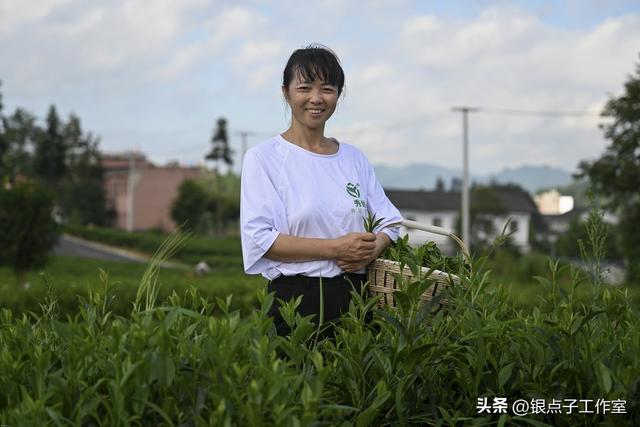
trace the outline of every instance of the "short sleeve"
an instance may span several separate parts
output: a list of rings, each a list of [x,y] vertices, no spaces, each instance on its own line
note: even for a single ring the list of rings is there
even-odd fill
[[[247,274],[259,274],[264,272],[269,266],[270,261],[264,258],[265,254],[273,244],[279,234],[277,227],[278,218],[283,218],[285,214],[284,206],[277,192],[275,183],[262,164],[250,150],[245,154],[241,176],[241,195],[240,206],[241,240],[244,269]]]
[[[400,224],[402,221],[402,217],[398,209],[393,205],[384,192],[382,185],[378,182],[373,167],[365,158],[367,170],[368,202],[368,208],[371,213],[376,215],[376,218],[385,218],[374,231],[378,232],[381,231],[388,235],[392,241],[396,241],[400,232]]]

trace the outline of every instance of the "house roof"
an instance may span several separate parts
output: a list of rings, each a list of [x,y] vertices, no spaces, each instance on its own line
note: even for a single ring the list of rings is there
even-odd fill
[[[542,216],[544,220],[551,221],[559,221],[568,222],[572,221],[575,217],[580,217],[586,212],[588,212],[588,209],[578,207],[562,214],[558,214],[544,215]]]
[[[385,189],[385,192],[390,201],[399,209],[405,209],[421,211],[456,211],[460,209],[460,193],[453,192],[439,191],[411,190],[407,190]]]
[[[452,191],[436,191],[414,190],[385,189],[385,193],[392,203],[399,209],[404,209],[426,211],[459,211],[461,204],[461,193]],[[537,213],[537,208],[530,195],[523,190],[515,188],[505,187],[492,188],[503,206],[507,211],[514,212]],[[471,190],[471,202],[473,203],[475,193]]]

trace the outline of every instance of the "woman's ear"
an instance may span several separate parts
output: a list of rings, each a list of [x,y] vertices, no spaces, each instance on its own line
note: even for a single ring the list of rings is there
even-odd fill
[[[283,85],[281,88],[284,99],[288,102],[289,102],[288,95],[288,89]]]

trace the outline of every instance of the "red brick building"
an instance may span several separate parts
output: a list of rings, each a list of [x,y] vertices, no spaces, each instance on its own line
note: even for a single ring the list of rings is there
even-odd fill
[[[108,208],[112,208],[115,213],[114,226],[121,229],[134,230],[160,229],[166,231],[174,230],[176,226],[170,216],[171,205],[178,193],[178,188],[183,180],[198,178],[206,171],[202,168],[173,165],[160,167],[148,162],[144,154],[135,152],[116,154],[104,154],[101,159],[105,171],[104,176],[104,183]]]

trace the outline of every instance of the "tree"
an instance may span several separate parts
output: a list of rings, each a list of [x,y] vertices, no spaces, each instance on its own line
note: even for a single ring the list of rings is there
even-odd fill
[[[179,187],[177,198],[173,201],[171,209],[171,217],[178,225],[186,222],[189,228],[196,232],[203,233],[207,233],[207,224],[202,223],[206,216],[207,208],[209,200],[209,196],[199,183],[193,180],[188,179],[183,181]]]
[[[213,145],[212,151],[206,155],[206,160],[213,160],[217,164],[221,159],[230,168],[233,164],[232,154],[233,153],[229,146],[227,127],[227,121],[222,117],[217,120],[217,126],[212,137],[211,141]]]
[[[99,139],[92,135],[83,133],[80,120],[76,115],[71,114],[68,122],[63,126],[62,135],[67,151],[66,167],[67,171],[64,181],[63,207],[68,217],[74,222],[84,225],[90,224],[103,225],[107,223],[106,197],[103,185],[103,170],[100,153],[98,149]]]
[[[3,148],[0,148],[0,169],[7,180],[12,183],[18,177],[25,177],[32,176],[32,165],[33,159],[30,151],[34,143],[38,130],[35,116],[24,109],[19,108],[10,116],[6,117],[2,117],[3,131],[1,138],[3,142]]]
[[[14,271],[18,284],[23,284],[26,272],[41,267],[46,263],[49,252],[57,240],[58,234],[57,225],[52,217],[53,199],[41,186],[33,182],[20,182],[10,186],[0,186],[0,265],[8,266]]]
[[[500,231],[494,227],[494,216],[503,216],[507,214],[507,210],[504,206],[497,192],[497,188],[489,186],[472,186],[470,193],[471,200],[469,216],[470,224],[471,244],[476,247],[490,244],[495,235]]]
[[[442,178],[441,177],[437,177],[435,188],[436,191],[441,191],[441,192],[445,191],[445,184]]]
[[[1,90],[0,91],[0,171],[5,170],[4,159],[5,154],[8,150],[8,143],[5,138],[4,121],[4,117],[2,114],[3,107]],[[2,184],[2,180],[3,176],[0,174],[0,185]],[[2,85],[2,81],[0,81],[0,90]]]
[[[60,120],[56,111],[55,106],[52,105],[49,109],[46,120],[46,128],[40,132],[36,140],[33,165],[35,175],[57,191],[60,183],[67,171],[67,165],[66,161],[67,149],[62,133],[62,129],[63,125]]]
[[[579,175],[588,177],[595,193],[605,196],[605,206],[618,214],[620,219],[618,226],[622,253],[627,265],[627,279],[632,283],[640,283],[640,211],[640,62],[636,66],[635,75],[630,75],[624,86],[624,94],[617,98],[611,97],[602,111],[602,117],[611,117],[612,121],[599,125],[604,131],[604,135],[610,142],[602,156],[594,161],[582,161],[579,166],[580,171]]]

